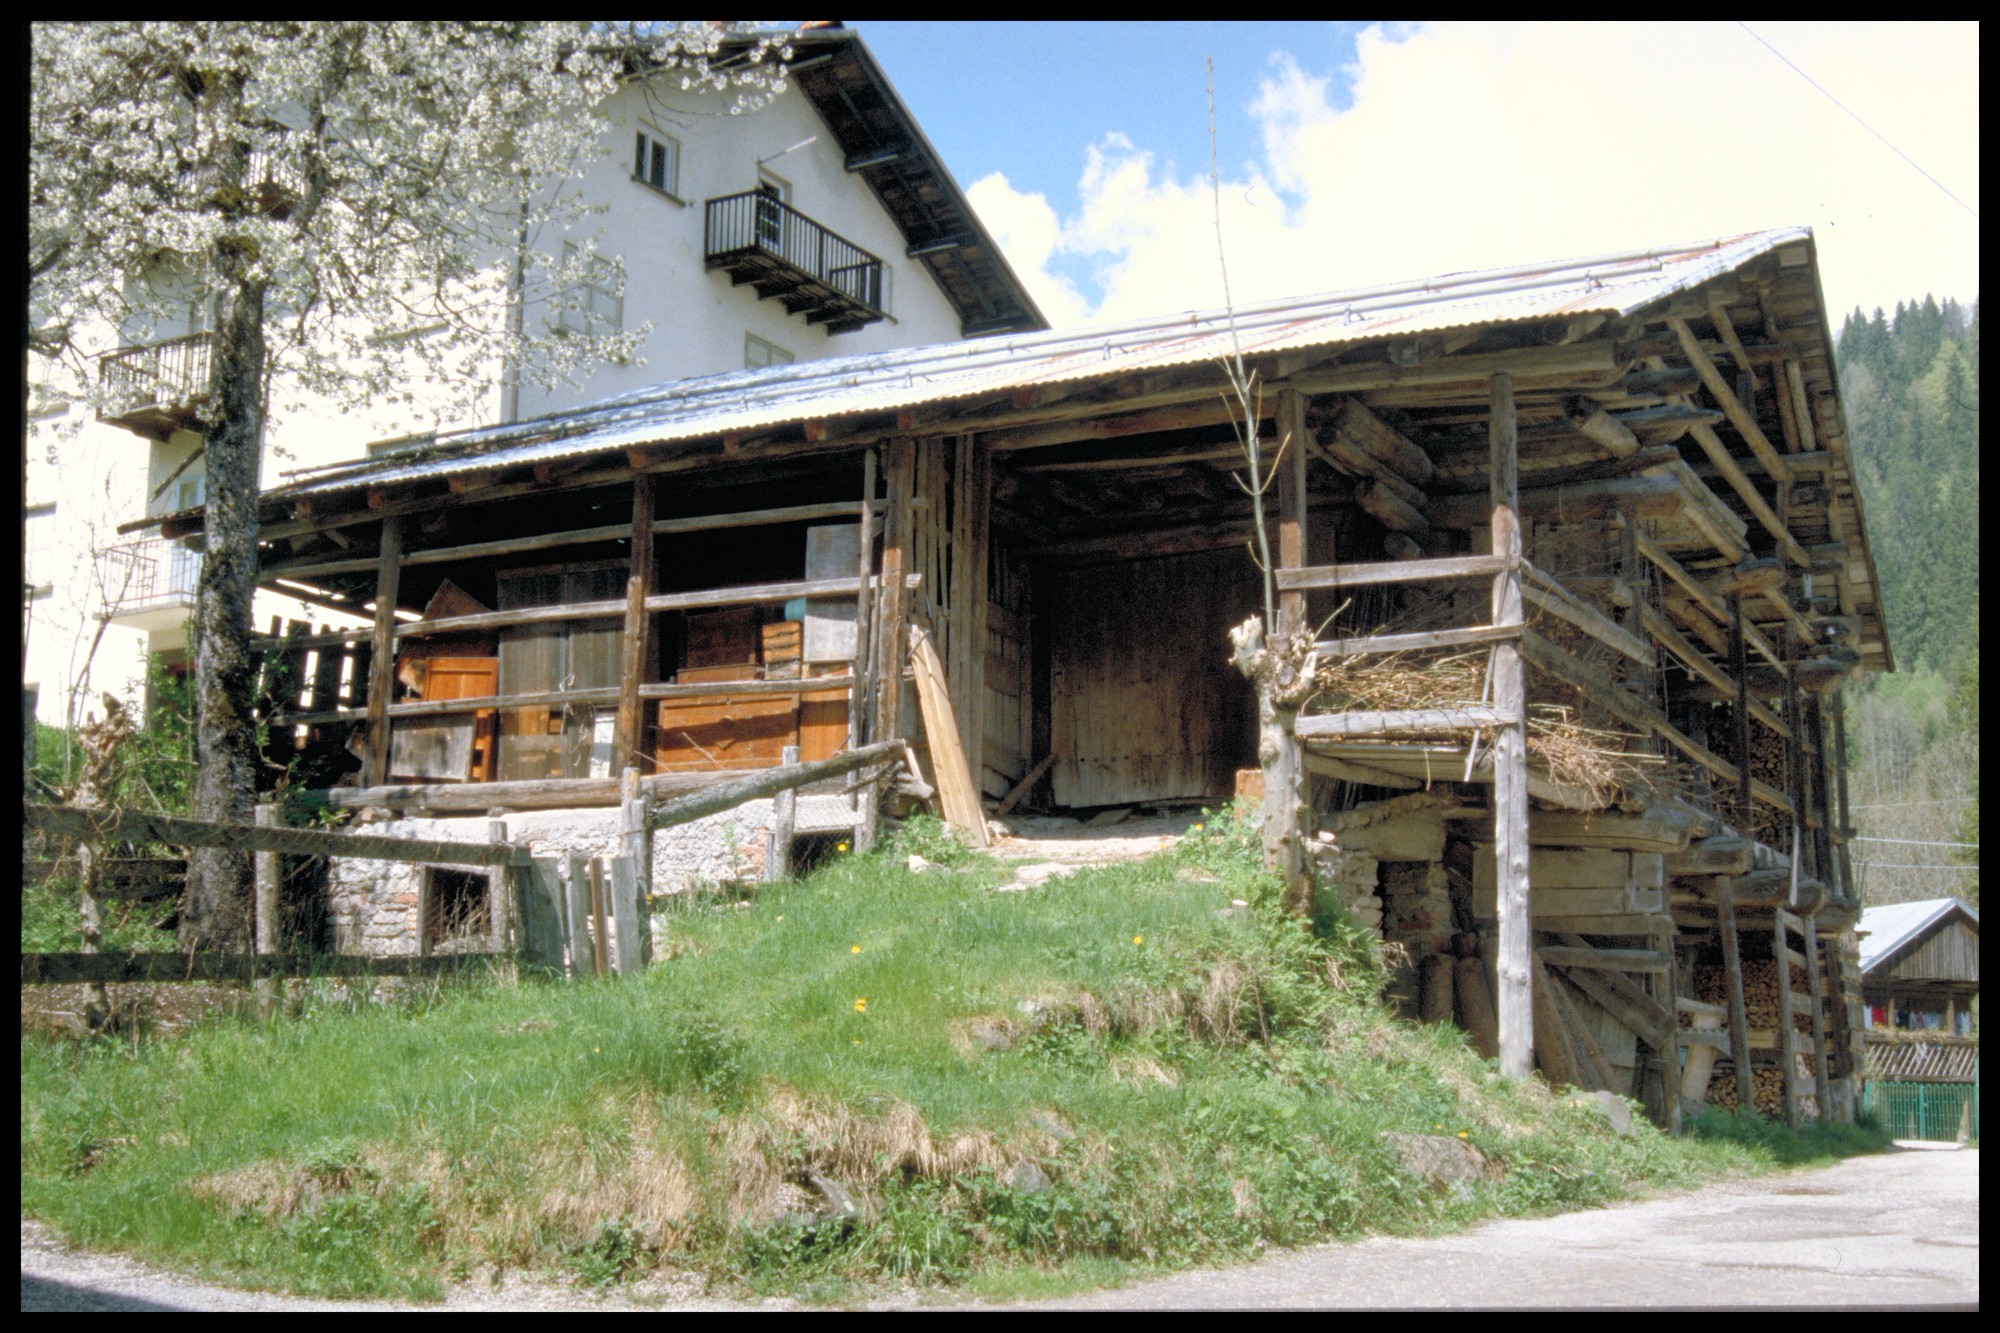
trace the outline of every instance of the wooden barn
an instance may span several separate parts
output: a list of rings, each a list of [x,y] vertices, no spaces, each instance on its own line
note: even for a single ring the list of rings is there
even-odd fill
[[[1859,962],[1867,1017],[1864,1104],[1882,1118],[1898,1137],[1959,1141],[1977,1135],[1979,948],[1979,913],[1956,897],[1885,905],[1865,910],[1860,921]]]
[[[665,384],[550,418],[429,440],[292,480],[263,496],[263,579],[334,607],[375,606],[373,633],[345,636],[296,625],[265,640],[276,746],[321,762],[353,744],[363,771],[329,794],[336,805],[441,819],[517,809],[609,807],[624,769],[661,792],[869,741],[909,738],[951,817],[981,835],[980,806],[1020,786],[1044,810],[1223,799],[1259,760],[1257,699],[1231,660],[1230,630],[1264,606],[1226,365],[1240,346],[1267,463],[1268,542],[1284,630],[1311,644],[1314,687],[1297,721],[1318,890],[1406,951],[1405,1001],[1564,1081],[1636,1095],[1666,1124],[1692,1099],[1745,1103],[1792,1117],[1850,1109],[1858,1019],[1839,684],[1851,671],[1892,668],[1809,231],[1792,229],[1082,330],[1006,336]],[[873,790],[845,808],[863,838],[872,826]],[[169,536],[198,532],[192,512],[166,521]]]

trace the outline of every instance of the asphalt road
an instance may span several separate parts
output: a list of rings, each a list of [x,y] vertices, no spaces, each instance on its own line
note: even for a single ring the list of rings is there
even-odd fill
[[[1916,1151],[1853,1159],[1827,1168],[1720,1185],[1634,1204],[1537,1220],[1497,1222],[1448,1238],[1372,1240],[1285,1252],[1239,1269],[1187,1273],[1030,1307],[1037,1309],[1553,1308],[1780,1307],[1813,1308],[1977,1308],[1978,1298],[1978,1151]],[[380,1310],[409,1308],[388,1303],[316,1301],[216,1288],[149,1269],[125,1259],[67,1251],[36,1225],[23,1223],[22,1308],[26,1310]],[[605,1298],[557,1287],[512,1282],[499,1290],[471,1286],[453,1291],[443,1309],[630,1310],[745,1309],[667,1288]]]

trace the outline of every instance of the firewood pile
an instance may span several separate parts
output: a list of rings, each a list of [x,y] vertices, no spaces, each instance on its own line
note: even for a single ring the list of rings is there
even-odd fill
[[[1749,771],[1751,776],[1779,791],[1788,790],[1785,740],[1753,717],[1749,735]],[[1778,809],[1753,801],[1751,827],[1739,831],[1773,846],[1787,845],[1790,834],[1790,821]],[[1717,754],[1736,763],[1733,705],[1725,704],[1717,709],[1717,722],[1709,734]],[[1717,793],[1726,807],[1735,801],[1735,792]]]
[[[1767,959],[1745,959],[1742,964],[1746,1025],[1751,1033],[1776,1033],[1779,1028],[1782,998],[1779,991],[1776,961]],[[1756,1113],[1769,1119],[1785,1115],[1782,1071],[1774,1067],[1758,1067],[1751,1070]],[[1735,1071],[1729,1063],[1719,1061],[1712,1075],[1705,1101],[1725,1109],[1736,1109],[1739,1100]],[[1697,966],[1694,977],[1695,997],[1703,1002],[1728,1006],[1725,971],[1717,965]],[[1802,1036],[1795,1058],[1795,1080],[1802,1090],[1813,1086],[1809,1053],[1811,1023],[1808,1017],[1794,1014],[1791,1019],[1794,1030]],[[1791,984],[1794,994],[1809,994],[1806,968],[1791,964]],[[1816,1098],[1809,1094],[1800,1097],[1803,1115],[1817,1116]]]

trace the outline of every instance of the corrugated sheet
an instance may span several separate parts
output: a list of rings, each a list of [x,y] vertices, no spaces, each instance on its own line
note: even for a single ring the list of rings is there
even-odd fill
[[[1808,229],[1793,228],[1740,235],[1678,247],[1465,273],[1245,307],[1231,320],[1222,311],[1194,312],[1139,322],[948,343],[679,381],[638,390],[537,420],[443,436],[416,456],[388,456],[302,477],[270,494],[287,498],[371,486],[391,486],[499,466],[512,466],[849,415],[899,410],[949,399],[978,398],[1015,389],[1219,361],[1240,345],[1245,355],[1318,348],[1474,326],[1594,313],[1622,315],[1719,276],[1781,246],[1811,240]]]
[[[1961,908],[1969,915],[1976,929],[1978,917],[1976,910],[1957,897],[1891,904],[1865,909],[1858,928],[1865,933],[1858,945],[1859,959],[1864,973],[1956,910]]]

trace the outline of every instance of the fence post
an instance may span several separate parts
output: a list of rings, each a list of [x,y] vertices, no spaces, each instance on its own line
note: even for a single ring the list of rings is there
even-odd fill
[[[591,943],[589,891],[584,868],[584,858],[578,853],[570,851],[564,854],[565,886],[565,915],[564,934],[569,956],[569,973],[572,979],[580,978],[592,969],[593,952]]]
[[[259,850],[254,854],[255,896],[253,931],[257,964],[254,968],[257,1015],[261,1019],[270,1019],[278,1007],[280,981],[276,975],[265,975],[263,960],[279,951],[279,920],[283,861],[276,851]],[[257,804],[254,811],[254,824],[261,829],[277,825],[277,810],[267,798]]]
[[[509,896],[504,887],[510,879],[519,873],[520,866],[495,867],[489,874],[487,904],[489,916],[489,945],[491,953],[500,954],[507,952],[509,935],[507,915],[507,907]],[[507,845],[506,824],[504,818],[490,817],[488,828],[489,840],[499,846]]]
[[[621,782],[621,843],[624,855],[631,864],[639,932],[638,955],[641,966],[651,961],[650,900],[653,890],[653,832],[651,826],[652,796],[636,769],[628,767],[623,772]]]
[[[615,972],[621,977],[637,975],[643,967],[634,867],[630,856],[609,857],[608,913],[614,934]]]
[[[534,858],[528,864],[508,867],[503,872],[515,886],[516,914],[519,927],[519,953],[532,964],[549,970],[560,978],[564,963],[563,947],[564,942],[562,894],[555,861],[551,858]]]
[[[792,848],[796,822],[797,788],[787,787],[776,794],[773,801],[773,819],[768,833],[763,879],[765,883],[774,883],[789,878]],[[781,765],[790,766],[799,763],[799,746],[784,746],[781,750]]]

